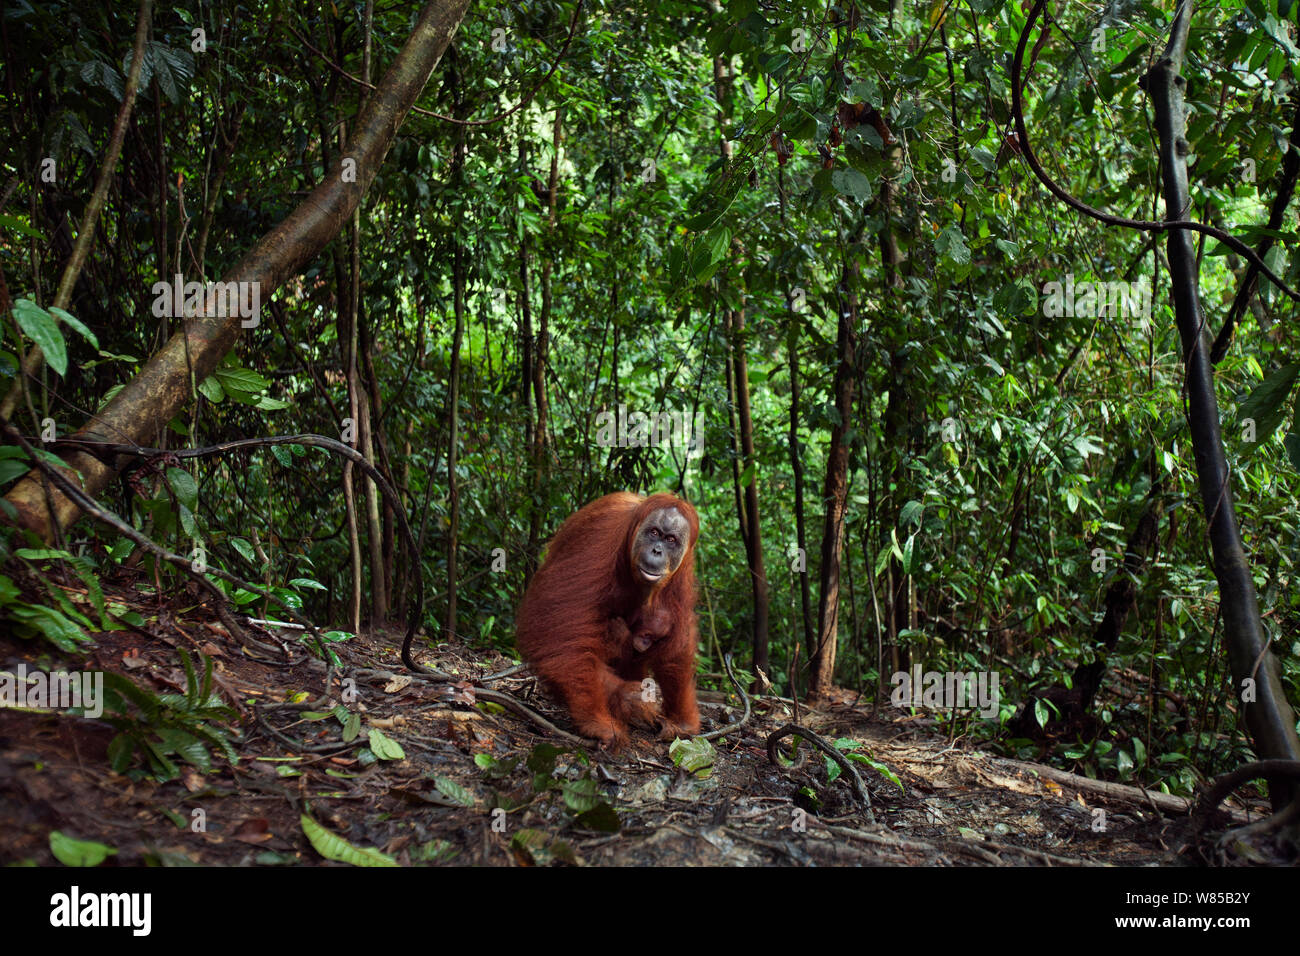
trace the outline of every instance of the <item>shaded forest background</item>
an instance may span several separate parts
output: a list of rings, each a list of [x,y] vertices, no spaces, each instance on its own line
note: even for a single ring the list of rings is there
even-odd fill
[[[1143,221],[1167,219],[1146,75],[1165,48],[1172,4],[875,3],[528,3],[470,9],[363,197],[324,250],[262,300],[259,318],[148,445],[181,450],[258,436],[318,433],[355,447],[400,493],[395,502],[342,459],[294,443],[208,458],[136,459],[99,501],[163,546],[257,583],[342,639],[360,628],[401,630],[420,575],[429,593],[421,622],[432,639],[513,651],[513,613],[550,533],[578,506],[609,490],[681,491],[701,512],[701,683],[722,688],[721,655],[733,651],[749,679],[784,696],[849,694],[885,707],[899,670],[998,672],[999,717],[936,711],[947,731],[1086,773],[1188,793],[1201,780],[1249,760],[1189,433],[1165,232],[1103,225],[1054,198],[1024,163],[1029,146],[1055,181],[1094,208]],[[412,31],[412,5],[181,4],[150,11],[137,83],[130,83],[133,4],[13,4],[4,9],[0,218],[1,412],[31,442],[65,440],[95,416],[177,329],[177,318],[158,315],[156,282],[218,280],[339,166],[357,109]],[[1300,672],[1297,554],[1294,306],[1235,249],[1204,232],[1192,234],[1234,502],[1264,625],[1292,701]],[[1295,287],[1296,27],[1271,4],[1227,0],[1195,14],[1184,67],[1191,204],[1181,215],[1228,231]],[[95,630],[140,622],[187,577],[105,525],[83,522],[46,541],[8,538],[0,604],[8,628],[71,652]],[[0,451],[0,484],[12,496],[33,462],[12,436]],[[1095,283],[1149,295],[1149,309],[1108,308],[1079,290]],[[1021,58],[1024,134],[1013,117],[1012,63],[1032,6],[1039,24]],[[89,206],[121,108],[135,96],[98,209]],[[284,617],[261,596],[223,581],[218,585],[249,615]],[[410,515],[420,566],[404,554],[397,508]],[[100,583],[131,581],[139,604],[104,598]],[[637,430],[637,414],[676,424],[670,435]],[[78,252],[89,208],[98,231]],[[20,375],[34,342],[46,358]]]

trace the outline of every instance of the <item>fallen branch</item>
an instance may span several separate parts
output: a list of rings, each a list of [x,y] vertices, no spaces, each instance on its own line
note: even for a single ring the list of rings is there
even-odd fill
[[[766,744],[769,759],[772,764],[779,767],[778,748],[779,741],[788,736],[797,734],[837,762],[850,781],[853,792],[863,809],[869,823],[875,823],[868,791],[852,762],[826,739],[798,724],[791,723],[785,725],[768,736]]]
[[[1201,797],[1192,813],[1188,840],[1189,844],[1196,840],[1206,825],[1213,811],[1236,789],[1244,783],[1259,778],[1266,778],[1272,786],[1279,779],[1300,780],[1300,761],[1281,759],[1269,759],[1246,764],[1216,779]],[[1274,815],[1252,825],[1252,832],[1267,832],[1284,825],[1295,815],[1295,804],[1291,803]]]
[[[727,675],[736,690],[742,698],[744,706],[744,712],[740,719],[719,729],[703,735],[704,739],[711,740],[718,738],[741,728],[747,723],[751,715],[750,699],[738,681],[733,672],[730,654],[725,654],[724,663]]]

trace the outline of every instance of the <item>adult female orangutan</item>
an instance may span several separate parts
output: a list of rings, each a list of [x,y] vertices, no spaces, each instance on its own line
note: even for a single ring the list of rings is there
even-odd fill
[[[659,731],[660,740],[693,734],[700,728],[695,695],[696,603],[693,557],[699,531],[698,515],[689,503],[671,494],[639,495],[624,492],[607,495],[583,507],[564,522],[548,546],[545,560],[533,579],[518,610],[516,634],[519,651],[542,681],[565,701],[578,731],[611,750],[627,744],[629,724]],[[652,672],[662,695],[662,709],[642,680]]]

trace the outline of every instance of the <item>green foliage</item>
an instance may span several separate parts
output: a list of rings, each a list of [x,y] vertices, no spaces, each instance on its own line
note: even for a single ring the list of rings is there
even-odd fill
[[[602,832],[617,832],[621,825],[616,810],[604,793],[585,754],[547,744],[539,744],[529,753],[524,765],[531,775],[530,784],[533,799],[519,805],[499,792],[494,797],[491,804],[508,811],[544,798],[561,811],[570,824]],[[517,768],[518,760],[501,761],[486,753],[475,755],[475,763],[484,771],[486,779],[497,784],[505,784]],[[516,847],[532,848],[531,837]],[[445,790],[445,794],[456,798]]]
[[[0,574],[0,619],[9,622],[12,633],[22,638],[41,637],[63,652],[76,653],[91,639],[86,631],[123,629],[121,620],[139,624],[140,616],[116,602],[110,604],[105,598],[93,562],[60,549],[19,547],[9,552],[0,541],[0,553],[7,553],[11,567],[22,568],[24,579],[43,589],[43,601],[30,599],[11,576]],[[67,586],[67,578],[59,575],[55,569],[56,565],[66,569],[79,580],[84,589],[84,595]]]
[[[716,756],[715,750],[710,742],[701,736],[689,739],[677,739],[669,746],[669,755],[674,764],[702,779],[708,778],[712,772]]]
[[[121,674],[105,673],[105,721],[120,731],[108,747],[110,764],[115,771],[137,778],[148,775],[164,783],[179,776],[178,759],[205,773],[212,769],[211,749],[236,764],[238,757],[228,732],[212,722],[234,720],[235,714],[212,689],[212,659],[200,653],[204,673],[199,678],[189,653],[183,648],[177,648],[186,681],[185,693],[156,694],[140,687]]]
[[[901,780],[889,766],[872,758],[869,753],[861,752],[864,744],[850,738],[839,738],[832,743],[836,749],[846,755],[848,759],[862,764],[884,777],[901,790],[905,789]],[[842,774],[842,767],[834,760],[823,753],[828,781],[832,783]]]
[[[391,867],[399,865],[392,857],[373,848],[363,848],[355,846],[319,824],[306,813],[299,818],[302,830],[315,850],[326,859],[362,867]]]
[[[1056,202],[1027,171],[1011,133],[1009,62],[1024,16],[1009,4],[837,6],[734,0],[724,5],[607,6],[582,21],[557,75],[538,86],[566,33],[571,5],[506,5],[460,24],[453,82],[447,57],[419,105],[482,120],[533,96],[504,122],[465,126],[412,114],[367,195],[361,219],[359,369],[376,431],[375,458],[399,487],[422,544],[418,568],[392,557],[394,603],[408,599],[414,574],[433,586],[424,626],[446,628],[452,507],[457,507],[456,638],[513,652],[513,619],[534,550],[568,513],[605,491],[683,489],[700,510],[701,674],[717,674],[721,654],[749,647],[756,619],[734,485],[755,482],[768,588],[769,676],[783,695],[802,690],[805,580],[817,622],[824,484],[833,428],[842,427],[849,451],[835,682],[871,695],[905,659],[931,670],[998,671],[1003,694],[997,719],[936,713],[946,730],[1038,757],[1038,746],[1003,738],[1004,722],[1039,684],[1063,683],[1096,652],[1093,635],[1134,521],[1154,486],[1168,515],[1096,707],[1095,739],[1057,741],[1047,757],[1084,772],[1136,778],[1178,793],[1246,753],[1230,695],[1196,467],[1184,419],[1183,364],[1163,260],[1144,234],[1101,226]],[[25,95],[4,104],[18,192],[0,215],[0,262],[14,294],[0,346],[0,392],[16,379],[19,354],[38,343],[53,373],[14,417],[29,434],[80,425],[70,409],[99,409],[158,347],[160,326],[140,317],[182,199],[198,273],[222,276],[322,178],[352,104],[298,48],[239,42],[291,27],[327,49],[358,26],[351,8],[291,11],[253,3],[216,59],[189,52],[195,13],[182,7],[157,11],[122,169],[138,172],[129,189],[110,190],[71,314],[38,306],[66,260],[66,223],[79,221],[124,89],[124,12],[22,4],[7,19],[10,70]],[[337,460],[294,447],[210,459],[151,462],[131,472],[115,507],[153,538],[263,586],[308,617],[338,625],[352,565]],[[1296,286],[1295,222],[1265,229],[1294,120],[1295,5],[1229,0],[1197,10],[1186,87],[1195,212],[1251,242],[1273,239],[1267,262]],[[1034,150],[1066,190],[1116,215],[1157,216],[1160,178],[1140,77],[1163,46],[1168,19],[1139,4],[1062,5],[1022,92]],[[1300,468],[1297,342],[1288,301],[1265,281],[1215,373],[1237,513],[1287,690],[1300,688],[1297,485]],[[262,326],[245,332],[164,436],[193,446],[273,431],[338,434],[354,412],[346,384],[352,280],[348,238],[265,297]],[[123,538],[79,527],[61,557],[11,543],[0,587],[0,617],[15,633],[71,651],[124,617],[106,581],[139,568],[166,590],[181,578]],[[699,415],[700,450],[595,441],[596,415],[622,407]],[[1149,314],[1047,312],[1047,283],[1121,283],[1141,278],[1154,290]],[[1210,337],[1244,278],[1240,258],[1207,238],[1198,277]],[[836,408],[838,316],[854,302],[853,408]],[[456,263],[464,280],[456,462],[448,456]],[[558,753],[483,767],[494,783],[528,771],[538,792],[553,798]],[[729,358],[746,355],[755,452],[741,453]],[[409,27],[409,10],[376,9],[374,63],[389,62]],[[535,376],[544,301],[547,325],[545,446],[537,459]],[[17,448],[0,446],[0,486],[19,480],[32,465]],[[264,617],[278,616],[253,591],[220,584],[234,602]],[[555,211],[547,190],[558,106],[563,106]],[[803,571],[790,570],[798,517],[805,523]],[[193,137],[192,113],[211,118],[214,137]],[[360,717],[343,715],[344,739],[360,740]],[[55,161],[58,190],[41,181],[42,159]],[[366,761],[392,753],[370,741]],[[518,836],[517,852],[545,851]],[[731,74],[714,84],[718,56]]]
[[[81,867],[96,867],[109,856],[117,854],[118,850],[109,846],[93,841],[83,841],[70,837],[58,830],[51,830],[49,836],[49,844],[51,852],[59,862],[66,866]]]

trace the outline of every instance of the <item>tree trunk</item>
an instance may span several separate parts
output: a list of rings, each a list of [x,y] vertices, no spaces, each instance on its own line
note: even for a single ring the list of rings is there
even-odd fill
[[[527,230],[520,224],[519,229],[519,262],[520,284],[519,301],[520,333],[521,393],[524,416],[525,438],[524,446],[532,460],[535,443],[535,423],[533,411],[534,359],[534,339],[531,307],[530,254]],[[529,534],[525,551],[523,589],[526,591],[538,566],[539,549],[539,521],[533,517],[543,504],[530,493],[529,514]],[[519,168],[521,173],[528,169],[527,134],[521,130],[519,145]]]
[[[256,283],[261,302],[267,302],[276,289],[320,253],[351,216],[377,172],[398,129],[464,17],[469,0],[433,0],[425,6],[407,42],[355,120],[346,171],[338,163],[298,207],[223,277],[224,281]],[[216,294],[208,296],[204,316],[188,319],[127,385],[73,436],[80,439],[148,445],[163,426],[193,399],[193,386],[210,375],[241,334],[240,316],[217,316]],[[51,541],[56,525],[66,527],[81,514],[76,505],[56,489],[50,489],[52,506],[47,505],[44,486],[38,474],[30,473],[5,496],[14,509],[16,523]],[[72,452],[61,456],[82,475],[82,488],[92,497],[101,493],[130,458],[111,458],[105,463],[87,452]]]
[[[553,126],[553,145],[547,192],[547,247],[542,258],[541,279],[541,306],[538,317],[538,332],[532,356],[532,393],[536,415],[531,452],[532,460],[532,491],[533,507],[530,518],[529,547],[530,561],[536,562],[539,553],[548,487],[549,461],[547,443],[549,406],[546,386],[549,346],[549,327],[552,304],[552,280],[555,250],[554,235],[556,229],[559,157],[562,137],[563,108],[557,106]]]
[[[892,452],[892,467],[888,455],[882,457],[882,467],[888,467],[892,476],[883,478],[884,515],[880,516],[879,527],[882,545],[889,545],[907,496],[906,489],[910,483],[904,462],[910,442],[909,427],[911,412],[909,397],[907,362],[902,353],[902,342],[894,338],[897,332],[887,332],[886,352],[888,360],[886,386],[889,396],[884,416],[884,437],[882,447]],[[891,554],[887,563],[886,620],[890,641],[884,651],[894,672],[909,670],[911,664],[909,646],[899,642],[899,633],[915,628],[911,581],[896,556]],[[902,287],[902,254],[893,230],[894,189],[887,177],[882,182],[879,203],[884,216],[884,225],[877,236],[884,275],[884,301],[887,314],[896,314],[894,292]],[[888,154],[897,169],[901,164],[899,149],[896,145]]]
[[[1164,509],[1162,484],[1156,481],[1152,486],[1139,519],[1127,541],[1123,563],[1106,594],[1104,615],[1093,636],[1096,653],[1094,660],[1076,665],[1069,687],[1058,684],[1030,694],[1020,712],[1008,722],[1008,728],[1017,736],[1040,738],[1049,730],[1053,736],[1081,734],[1090,739],[1095,727],[1091,715],[1092,704],[1104,676],[1109,654],[1117,645],[1128,617],[1136,603],[1138,593],[1136,580],[1156,547],[1159,525]],[[1035,711],[1038,700],[1048,700],[1057,708],[1046,726],[1039,726]]]
[[[458,560],[460,501],[458,477],[459,413],[461,348],[464,331],[465,289],[466,284],[463,237],[460,232],[460,216],[453,216],[452,240],[453,248],[453,306],[455,319],[449,373],[447,421],[448,425],[447,463],[449,525],[446,546],[447,576],[447,609],[444,632],[446,640],[453,641],[457,632],[458,600]],[[464,163],[466,151],[466,126],[458,127],[451,172],[457,196],[464,199]],[[464,115],[462,82],[454,51],[449,55],[448,83],[452,91],[454,106],[453,115],[459,118]]]
[[[849,447],[845,437],[851,426],[856,379],[858,303],[856,290],[859,271],[856,256],[855,242],[846,249],[842,272],[837,328],[837,364],[833,388],[838,419],[833,425],[822,498],[825,511],[821,548],[820,577],[820,599],[818,616],[817,645],[813,648],[809,698],[814,699],[827,693],[833,685],[838,630],[840,565],[847,497]]]
[[[732,313],[730,322],[733,363],[740,439],[744,466],[750,478],[744,488],[747,565],[750,572],[754,611],[753,650],[754,666],[770,676],[769,663],[769,597],[763,554],[752,416],[750,402],[747,365],[743,342],[744,320],[743,312],[738,310]]]
[[[742,538],[745,544],[754,606],[754,627],[752,641],[754,667],[769,675],[769,594],[763,558],[752,418],[749,392],[747,362],[743,343],[744,315],[742,310],[730,310],[726,317],[728,333],[730,378],[734,393],[742,455],[746,467],[755,466],[744,489],[743,507],[738,503]],[[732,160],[733,148],[727,134],[731,79],[725,57],[717,56],[713,63],[715,97],[718,104],[719,152],[724,163]]]
[[[796,533],[796,545],[802,569],[798,571],[801,613],[804,646],[812,652],[814,648],[811,615],[810,574],[808,567],[804,499],[804,481],[803,450],[799,441],[798,429],[801,412],[801,391],[798,346],[801,323],[800,313],[795,310],[793,289],[787,295],[788,324],[787,331],[787,363],[791,390],[789,412],[789,446],[794,484],[794,502]],[[786,220],[786,194],[783,167],[778,166],[778,195],[780,220],[784,228]]]
[[[1234,684],[1256,754],[1261,759],[1300,759],[1300,739],[1296,735],[1294,713],[1286,698],[1278,666],[1261,623],[1255,586],[1239,532],[1220,431],[1219,416],[1204,319],[1199,298],[1197,266],[1192,234],[1183,228],[1170,231],[1167,247],[1176,320],[1184,352],[1186,406],[1204,512],[1207,517],[1215,574],[1219,587],[1225,638]],[[1186,156],[1190,150],[1185,137],[1184,79],[1180,76],[1190,24],[1191,4],[1180,1],[1164,54],[1143,80],[1154,107],[1167,219],[1181,218],[1189,205]],[[1290,803],[1296,790],[1294,782],[1270,781],[1270,793],[1275,811]]]

